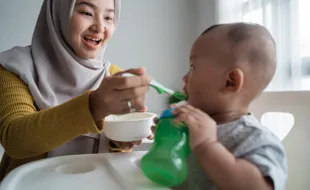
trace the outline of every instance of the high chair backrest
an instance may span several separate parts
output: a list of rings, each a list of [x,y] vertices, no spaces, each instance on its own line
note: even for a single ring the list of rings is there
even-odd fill
[[[301,190],[310,189],[310,137],[310,91],[289,91],[285,92],[265,92],[252,103],[250,110],[258,119],[262,119],[264,125],[269,128],[281,139],[285,147],[288,158],[289,175],[288,179],[287,190]],[[290,131],[290,125],[293,126]],[[280,130],[282,126],[284,130]],[[287,137],[283,138],[287,133]]]

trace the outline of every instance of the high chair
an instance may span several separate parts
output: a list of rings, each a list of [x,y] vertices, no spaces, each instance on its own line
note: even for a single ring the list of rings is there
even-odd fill
[[[308,146],[310,145],[310,100],[310,92],[300,91],[288,91],[284,92],[265,92],[259,97],[255,101],[250,107],[250,111],[259,119],[261,119],[262,123],[278,136],[282,140],[285,147],[288,158],[288,177],[287,190],[303,190],[310,189],[310,182],[309,178],[310,174],[310,150]]]

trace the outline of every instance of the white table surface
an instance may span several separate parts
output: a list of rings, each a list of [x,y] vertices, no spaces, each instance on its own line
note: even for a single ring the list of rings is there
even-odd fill
[[[139,161],[146,151],[136,151],[131,153],[112,153],[68,156],[51,158],[30,163],[22,166],[12,171],[2,182],[0,186],[0,190],[71,190],[105,190],[118,190],[122,189],[131,190],[156,190],[168,190],[169,188],[159,186],[146,178],[139,167]]]

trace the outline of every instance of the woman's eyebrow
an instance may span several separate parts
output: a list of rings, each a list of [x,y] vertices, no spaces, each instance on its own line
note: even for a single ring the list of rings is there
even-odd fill
[[[78,6],[84,5],[90,7],[94,9],[98,9],[98,7],[90,2],[86,1],[81,1],[75,5]],[[105,9],[106,12],[110,12],[115,13],[115,10],[114,9],[110,9],[109,8]]]
[[[111,12],[115,13],[115,10],[113,9],[106,9],[105,8],[106,12]]]
[[[97,6],[87,1],[81,1],[75,5],[78,6],[84,5],[92,8],[94,9],[97,9]]]

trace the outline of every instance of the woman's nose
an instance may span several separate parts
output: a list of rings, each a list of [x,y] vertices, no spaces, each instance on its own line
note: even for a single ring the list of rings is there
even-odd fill
[[[91,26],[91,30],[97,33],[101,33],[105,31],[105,26],[103,21],[97,20],[99,21],[97,21]]]

